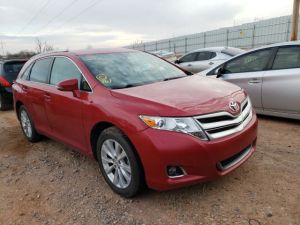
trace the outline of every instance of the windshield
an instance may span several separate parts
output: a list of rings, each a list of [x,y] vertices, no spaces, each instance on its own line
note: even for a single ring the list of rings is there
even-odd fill
[[[230,56],[235,56],[241,54],[245,52],[246,51],[241,49],[235,48],[227,48],[221,51],[221,52]]]
[[[127,52],[125,53],[115,53],[103,54],[85,55],[80,57],[81,59],[98,81],[108,88],[115,89],[126,88],[148,84],[157,82],[162,81],[184,77],[187,75],[184,72],[171,64],[164,61],[159,58],[149,54],[141,52]]]

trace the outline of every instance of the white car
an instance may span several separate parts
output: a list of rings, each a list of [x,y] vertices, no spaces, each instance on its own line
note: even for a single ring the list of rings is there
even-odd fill
[[[186,54],[174,62],[179,66],[185,70],[190,72],[193,73],[197,73],[212,67],[220,64],[233,57],[234,56],[244,53],[245,51],[241,49],[230,47],[213,47],[209,48],[206,48],[195,50]]]
[[[245,90],[250,95],[253,106],[256,108],[257,113],[274,116],[283,117],[300,120],[300,41],[293,42],[287,42],[270,45],[251,50],[246,53],[233,58],[217,66],[199,73],[198,75],[214,77],[236,84]]]
[[[169,62],[173,62],[176,61],[177,58],[174,52],[170,52],[162,50],[158,50],[160,51],[155,51],[150,53],[153,54],[159,57],[169,61]]]

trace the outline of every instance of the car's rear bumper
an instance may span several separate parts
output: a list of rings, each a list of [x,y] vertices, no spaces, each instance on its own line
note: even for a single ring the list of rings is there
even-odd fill
[[[252,119],[249,123],[242,131],[226,137],[211,141],[204,141],[192,136],[180,133],[163,131],[152,129],[147,129],[131,138],[139,154],[144,168],[146,180],[149,187],[158,190],[165,190],[193,184],[214,179],[225,175],[234,170],[242,164],[252,155],[256,148],[257,128],[257,118],[255,112]],[[185,170],[186,175],[176,178],[169,178],[167,174],[167,166],[180,166]],[[226,164],[227,162],[230,167],[223,170],[220,169],[220,161]],[[235,163],[230,164],[230,158],[235,156]]]

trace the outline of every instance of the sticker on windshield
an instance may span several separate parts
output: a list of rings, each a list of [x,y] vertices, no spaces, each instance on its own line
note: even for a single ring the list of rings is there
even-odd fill
[[[103,84],[109,84],[113,81],[105,75],[104,74],[100,74],[96,76],[96,79],[102,83]]]

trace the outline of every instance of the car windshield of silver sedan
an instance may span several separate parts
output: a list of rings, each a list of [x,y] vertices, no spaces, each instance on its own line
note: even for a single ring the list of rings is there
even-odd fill
[[[115,89],[128,88],[157,82],[164,81],[186,77],[186,74],[181,70],[169,63],[159,58],[149,54],[141,52],[126,52],[124,53],[112,53],[102,54],[84,55],[80,57],[83,62],[98,81],[108,88]]]

